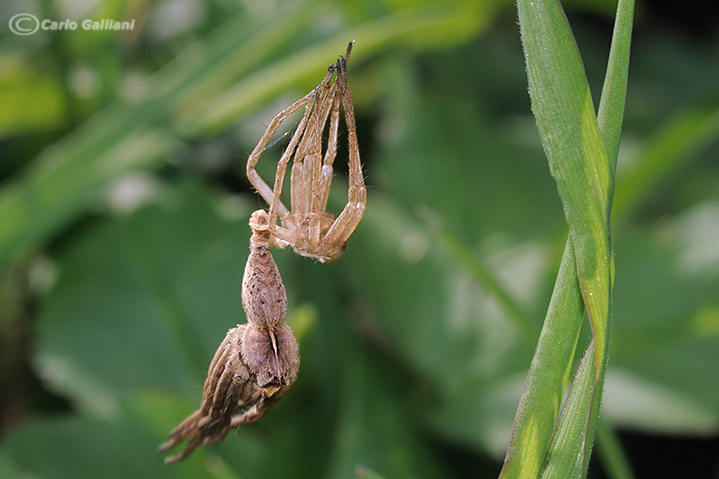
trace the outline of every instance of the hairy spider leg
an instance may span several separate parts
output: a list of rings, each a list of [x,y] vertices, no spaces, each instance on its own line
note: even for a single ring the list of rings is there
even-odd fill
[[[191,439],[183,450],[177,454],[166,457],[164,461],[166,465],[172,464],[180,461],[184,459],[190,455],[198,446],[202,445],[204,440],[203,436],[197,435]],[[160,449],[162,451],[166,449]]]
[[[171,449],[189,438],[189,442],[181,452],[165,459],[166,465],[182,460],[200,445],[219,442],[229,430],[231,417],[226,414],[244,397],[257,397],[249,372],[241,363],[239,356],[239,339],[247,325],[243,325],[229,331],[213,358],[204,387],[202,407],[189,416],[174,429],[169,434],[170,439],[161,445],[159,451],[165,451]],[[226,367],[229,356],[233,365]],[[232,358],[233,354],[237,355],[236,359]]]
[[[332,102],[327,100],[333,92],[333,86],[328,89],[317,91],[318,95],[305,130],[294,155],[291,179],[292,213],[303,216],[310,212],[311,185],[314,174],[315,165],[319,165],[321,160],[322,134]]]
[[[249,409],[243,413],[233,416],[230,424],[230,428],[237,428],[243,425],[255,422],[263,416],[274,404],[278,402],[285,393],[290,387],[289,385],[281,387],[278,391],[271,395],[262,395],[256,403]]]
[[[318,167],[318,178],[313,181],[313,189],[312,212],[321,212],[325,211],[328,201],[333,172],[333,165],[337,152],[337,143],[339,119],[340,95],[335,87],[331,115],[328,143],[321,169]]]
[[[320,91],[320,97],[315,105],[315,110],[309,121],[301,142],[295,153],[291,177],[292,206],[291,221],[304,223],[301,228],[294,225],[290,229],[303,232],[303,238],[297,238],[296,243],[305,244],[315,248],[321,243],[321,226],[323,218],[329,216],[323,208],[317,209],[317,201],[324,163],[322,155],[322,148],[323,132],[337,95],[336,82],[326,91]],[[329,152],[336,151],[336,144],[331,143],[337,139],[330,135],[327,148]]]
[[[239,352],[235,351],[233,354],[237,355],[238,359],[231,359],[234,367],[225,367],[218,384],[217,388],[213,393],[212,402],[212,406],[210,410],[210,416],[207,424],[209,428],[219,423],[229,410],[237,403],[244,383],[249,381],[249,372],[246,367],[242,367],[238,375]]]
[[[310,105],[308,105],[313,96],[314,90],[289,106],[276,115],[270,122],[262,137],[249,157],[247,162],[246,171],[248,179],[255,189],[270,206],[276,203],[276,207],[279,211],[279,215],[286,215],[290,212],[282,202],[280,197],[275,197],[273,190],[259,175],[255,169],[261,155],[274,134],[279,127],[283,120],[303,106],[307,105],[304,115],[297,129],[303,128],[310,111]]]
[[[269,224],[271,228],[277,224],[278,212],[279,205],[282,204],[281,195],[287,166],[292,155],[304,131],[316,97],[316,91],[312,90],[305,108],[305,112],[287,147],[281,156],[276,171],[274,185],[272,195],[272,200],[269,204]],[[283,209],[282,218],[290,213],[283,204]]]
[[[248,177],[253,185],[270,206],[269,217],[269,225],[276,225],[278,213],[284,219],[290,212],[282,202],[281,195],[287,165],[301,138],[316,100],[318,90],[326,85],[332,75],[334,68],[330,68],[326,76],[320,84],[305,96],[280,112],[273,118],[260,141],[251,154],[247,164],[247,171]],[[256,165],[265,147],[278,128],[282,121],[304,105],[305,111],[287,147],[283,153],[278,164],[275,176],[274,186],[272,191],[255,170]]]
[[[346,242],[360,221],[364,213],[366,205],[366,189],[360,159],[354,112],[349,84],[347,77],[347,67],[346,58],[341,58],[338,64],[338,76],[337,81],[339,85],[348,133],[349,171],[348,201],[343,210],[328,231],[325,237],[325,243],[335,244]],[[349,56],[352,44],[349,45],[347,55]]]
[[[309,124],[316,122],[315,116],[311,113],[317,109],[318,101],[321,93],[328,90],[328,85],[331,80],[337,66],[331,64],[325,77],[318,86],[307,95],[308,101],[303,118],[298,125],[287,147],[279,160],[275,176],[275,181],[273,195],[276,199],[280,197],[283,186],[286,171],[290,158],[297,157],[296,152]],[[295,228],[288,228],[290,221],[291,211],[280,215],[283,221],[283,226],[277,225],[277,208],[274,203],[270,203],[269,220],[272,230],[273,236],[278,239],[294,246],[298,243],[297,233],[295,233]]]
[[[206,416],[210,411],[210,403],[203,401],[202,407],[189,416],[170,432],[168,436],[172,438],[160,446],[160,451],[164,451],[172,448],[189,437],[192,433],[201,419]],[[227,357],[233,330],[230,330],[219,347],[214,356],[208,369],[208,377],[205,379],[203,397],[208,398],[213,395],[212,385],[217,383],[221,376],[223,369],[216,369],[218,364],[224,365]]]

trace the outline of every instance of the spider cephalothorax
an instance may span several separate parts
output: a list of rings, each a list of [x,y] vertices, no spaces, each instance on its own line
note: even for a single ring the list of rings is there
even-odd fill
[[[353,43],[349,43],[345,56],[341,56],[337,62],[329,67],[327,74],[320,84],[308,94],[282,111],[274,117],[247,162],[247,178],[269,205],[269,226],[273,246],[284,247],[290,244],[298,254],[314,258],[322,262],[331,262],[344,252],[347,240],[358,224],[364,214],[366,202],[366,192],[360,159],[351,94],[347,76],[347,66]],[[343,210],[337,217],[326,211],[333,172],[333,163],[336,157],[340,112],[340,105],[343,110],[348,137],[348,161],[349,171],[348,200]],[[282,121],[304,105],[305,112],[278,163],[273,189],[255,171],[258,160]],[[281,197],[286,171],[291,158],[293,162],[290,179],[290,192],[291,210],[283,204]],[[326,146],[323,150],[323,136],[327,128]]]

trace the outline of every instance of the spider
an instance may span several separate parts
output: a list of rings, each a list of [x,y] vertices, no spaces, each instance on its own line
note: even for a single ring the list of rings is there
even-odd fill
[[[250,224],[253,233],[250,239],[250,253],[245,269],[242,286],[242,302],[249,323],[230,329],[212,359],[204,385],[200,408],[189,416],[170,432],[168,440],[158,448],[162,452],[173,448],[188,439],[187,445],[181,452],[166,458],[164,463],[169,464],[183,460],[199,446],[217,443],[232,429],[256,421],[276,403],[290,388],[297,377],[300,361],[297,343],[290,328],[284,321],[287,309],[286,291],[278,270],[269,250],[270,233],[267,212],[258,209],[251,217]]]
[[[298,254],[316,259],[323,263],[331,262],[344,252],[347,240],[357,226],[365,211],[366,191],[360,159],[354,114],[347,74],[347,65],[354,42],[350,42],[345,55],[340,57],[337,62],[329,67],[326,75],[319,85],[305,96],[284,109],[273,118],[259,142],[249,157],[247,164],[247,177],[253,186],[269,205],[269,221],[272,246],[282,248],[291,245]],[[338,217],[326,211],[337,148],[340,105],[343,109],[348,136],[349,168],[348,201]],[[304,114],[277,165],[273,189],[260,177],[255,168],[261,155],[282,121],[305,105]],[[286,171],[291,157],[293,161],[290,180],[291,211],[284,205],[281,198]],[[323,155],[323,134],[329,118],[329,127],[327,143]]]

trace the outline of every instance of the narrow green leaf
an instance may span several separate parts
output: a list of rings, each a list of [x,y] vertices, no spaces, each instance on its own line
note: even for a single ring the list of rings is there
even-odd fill
[[[634,5],[634,0],[619,0],[617,10],[608,63],[597,115],[597,123],[603,138],[609,164],[609,189],[606,208],[607,217],[609,217],[614,193],[614,181],[623,121],[629,68]],[[595,386],[593,397],[594,403],[588,425],[588,433],[591,437],[594,423],[605,432],[598,436],[603,451],[608,453],[602,455],[609,471],[620,474],[611,477],[627,479],[632,475],[623,453],[616,443],[611,441],[611,431],[608,425],[598,419],[605,374],[601,368],[598,372],[599,382]],[[609,241],[610,254],[609,285],[610,305],[614,276],[613,244],[611,244],[611,230],[607,223],[607,234]],[[585,443],[583,475],[587,470],[592,444],[591,440]],[[610,306],[607,319],[607,330],[608,332],[611,312]],[[606,364],[606,360],[601,366]]]
[[[406,41],[414,38],[417,32],[437,31],[443,36],[460,31],[473,31],[486,22],[492,7],[478,8],[468,4],[463,6],[447,5],[417,8],[380,18],[355,27],[348,31],[343,30],[336,35],[309,47],[247,77],[215,98],[182,112],[177,126],[184,136],[192,136],[212,134],[224,128],[235,119],[290,86],[299,79],[307,78],[326,67],[345,47],[349,40],[356,38],[362,40],[352,54],[353,62],[386,46],[389,42]]]
[[[420,208],[419,213],[428,224],[430,229],[437,239],[452,255],[476,280],[480,284],[490,292],[501,305],[509,318],[529,339],[534,340],[537,333],[537,326],[531,322],[530,318],[517,301],[502,283],[495,273],[466,246],[457,236],[447,229],[438,216],[428,208]]]
[[[602,360],[597,357],[607,344],[598,340],[594,324],[595,342],[588,348],[560,418],[549,451],[543,477],[584,477],[587,470],[595,433],[605,376],[606,358]],[[633,0],[626,0],[618,5],[616,22],[598,117],[598,125],[602,130],[604,143],[610,152],[609,161],[610,175],[608,179],[609,189],[606,206],[608,217],[613,189],[613,172],[615,168],[625,100],[631,37],[631,28],[633,13]],[[611,292],[611,284],[613,280],[613,266],[611,259],[602,272],[600,282],[606,281],[607,301]],[[604,322],[607,333],[609,325],[609,303],[605,308],[601,308],[602,313],[606,312]],[[587,301],[587,290],[582,288],[591,320],[592,316],[590,302]],[[593,374],[594,384],[588,390],[589,378]],[[610,233],[608,223],[605,232],[608,244]],[[611,255],[611,244],[608,245]]]
[[[590,448],[594,434],[590,427],[590,418],[592,414],[593,400],[586,400],[593,397],[596,393],[594,377],[595,363],[594,345],[590,344],[583,357],[574,380],[566,403],[563,409],[549,450],[546,457],[545,466],[541,475],[542,479],[556,479],[579,478],[584,477],[584,473],[588,460],[585,451]]]
[[[503,468],[500,474],[500,478],[531,478],[538,477],[546,453],[559,411],[565,387],[569,376],[584,315],[584,306],[578,284],[574,254],[570,241],[567,241],[564,253],[550,303],[534,357],[532,361],[523,393],[518,408],[510,444]]]
[[[616,479],[631,479],[635,476],[622,449],[617,436],[609,424],[605,421],[599,421],[597,424],[597,440],[598,450],[608,477]]]
[[[605,76],[597,117],[598,125],[604,140],[610,167],[611,176],[613,179],[617,160],[623,120],[628,76],[634,4],[634,0],[620,0],[618,4],[607,69]]]
[[[610,260],[607,211],[609,188],[609,167],[603,141],[600,135],[588,85],[579,53],[561,7],[557,2],[520,0],[518,4],[521,31],[527,66],[532,107],[545,151],[563,203],[575,252],[582,293],[597,347],[597,365],[604,363],[609,299],[609,280]]]
[[[625,99],[633,5],[631,1],[619,4],[616,24],[599,113],[599,122],[595,119],[589,89],[578,52],[561,7],[557,2],[520,1],[518,7],[533,109],[551,171],[557,182],[570,229],[570,234],[552,299],[561,298],[575,305],[573,313],[560,315],[550,306],[516,417],[513,435],[501,477],[537,477],[540,471],[549,477],[581,477],[586,470],[601,393],[606,357],[612,270],[611,250],[608,216]],[[595,340],[585,357],[547,454],[547,448],[575,351],[584,305],[587,309]],[[575,255],[578,278],[574,275]]]
[[[589,348],[580,372],[567,400],[566,411],[559,420],[558,427],[548,455],[547,477],[583,477],[586,473],[594,437],[603,387],[606,362],[599,357],[606,345],[597,338],[597,329],[594,324],[595,344]],[[615,168],[626,92],[633,11],[633,2],[629,1],[619,2],[615,27],[598,119],[599,126],[602,130],[605,144],[610,153],[609,158],[610,177],[608,179],[609,189],[606,206],[608,217],[613,189],[613,172]],[[586,389],[586,380],[584,375],[588,375],[586,357],[591,355],[595,356],[594,384],[590,393]],[[601,279],[608,278],[607,289],[607,300],[611,292],[611,285],[613,281],[613,265],[611,259]],[[608,333],[609,308],[607,303],[605,325]],[[609,227],[607,223],[606,228],[607,241],[609,241]],[[578,436],[576,431],[583,431],[583,436]],[[563,454],[556,454],[557,449]],[[586,306],[591,309],[589,301]],[[588,299],[585,290],[585,301]],[[576,449],[581,445],[582,449]]]

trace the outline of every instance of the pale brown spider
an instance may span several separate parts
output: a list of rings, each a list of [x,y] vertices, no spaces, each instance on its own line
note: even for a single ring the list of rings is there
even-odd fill
[[[354,114],[347,74],[347,66],[353,43],[348,45],[345,57],[341,55],[337,62],[329,67],[327,74],[318,86],[305,96],[277,114],[271,121],[264,134],[247,161],[247,177],[256,190],[269,205],[269,221],[272,245],[281,248],[291,245],[298,254],[316,259],[324,263],[334,261],[345,249],[347,240],[357,226],[365,211],[366,192],[360,159]],[[348,200],[343,210],[337,218],[326,210],[333,173],[333,163],[336,158],[340,103],[343,109],[348,136],[349,175]],[[274,189],[270,188],[255,170],[258,160],[282,121],[304,105],[305,112],[278,163],[275,176]],[[282,203],[281,196],[287,167],[291,157],[293,161],[290,182],[291,211]],[[326,148],[323,155],[323,134],[329,117],[329,128]],[[283,224],[278,225],[278,215]]]
[[[184,459],[200,445],[213,444],[222,440],[229,430],[256,421],[282,397],[296,380],[300,362],[297,343],[290,328],[284,321],[287,309],[287,298],[285,288],[269,249],[270,234],[267,212],[260,210],[252,214],[250,223],[253,233],[250,239],[250,252],[243,277],[242,302],[249,322],[230,329],[214,356],[209,367],[200,408],[189,416],[170,432],[168,441],[161,445],[159,450],[163,452],[175,447],[186,440],[190,440],[181,452],[165,459],[167,465]]]

